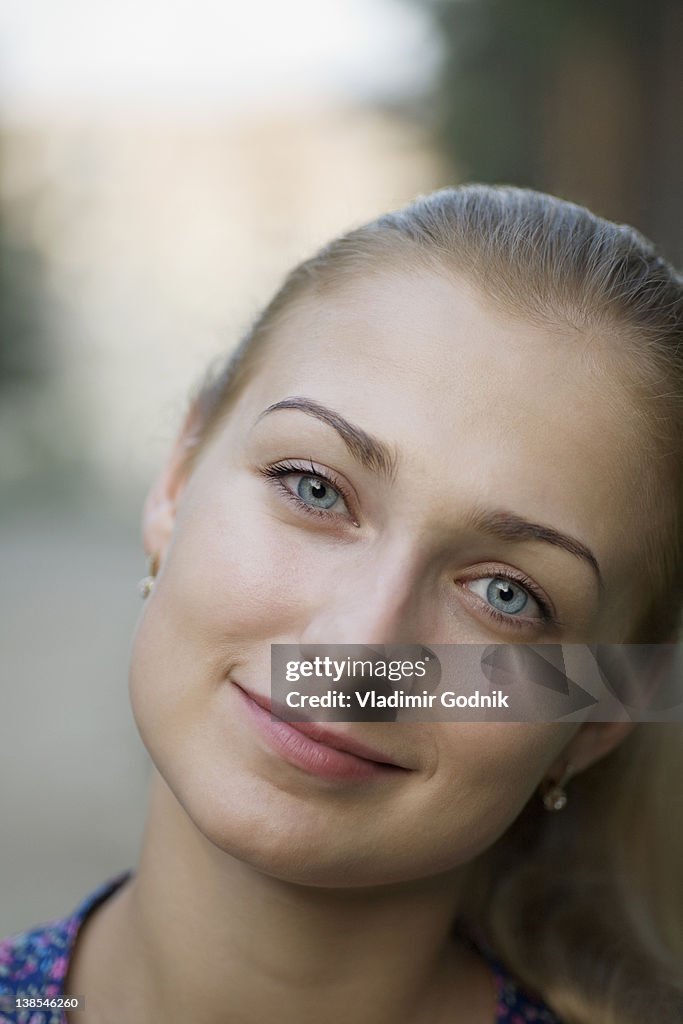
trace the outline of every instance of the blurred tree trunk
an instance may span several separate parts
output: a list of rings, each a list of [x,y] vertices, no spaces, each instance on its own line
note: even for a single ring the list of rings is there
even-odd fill
[[[544,113],[546,123],[542,159],[548,189],[581,202],[609,218],[633,223],[658,242],[663,251],[674,261],[682,260],[683,202],[680,178],[683,165],[683,80],[680,45],[683,40],[683,7],[673,0],[657,0],[633,8],[628,34],[608,33],[606,24],[595,34],[585,30],[572,36],[559,56],[555,80]]]
[[[680,183],[683,152],[683,61],[683,7],[678,0],[551,0],[426,0],[444,45],[444,57],[429,108],[437,131],[437,140],[458,179],[508,183],[543,189],[584,204],[609,218],[631,223],[653,239],[672,262],[683,261],[683,201]]]

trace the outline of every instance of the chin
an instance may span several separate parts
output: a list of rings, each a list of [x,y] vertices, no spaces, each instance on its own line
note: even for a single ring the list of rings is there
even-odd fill
[[[381,850],[381,839],[369,838],[366,844],[359,843],[359,831],[332,827],[308,807],[308,813],[293,808],[286,812],[280,807],[277,814],[245,805],[243,801],[236,805],[213,798],[204,790],[203,796],[184,808],[192,824],[212,846],[240,863],[243,867],[283,883],[323,889],[363,889],[408,883],[455,870],[472,857],[471,849],[464,850],[459,863],[453,863],[453,848],[440,862],[434,859],[433,852],[403,850],[397,857],[396,842],[386,836],[385,856]]]

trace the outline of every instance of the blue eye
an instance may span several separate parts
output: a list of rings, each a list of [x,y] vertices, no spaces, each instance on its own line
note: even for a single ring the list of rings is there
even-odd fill
[[[486,589],[486,597],[493,607],[509,614],[514,614],[523,610],[529,601],[529,596],[522,588],[517,586],[507,579],[492,579]]]
[[[544,615],[544,609],[538,599],[531,595],[528,588],[505,576],[501,575],[483,577],[471,580],[467,584],[467,588],[483,600],[490,614],[512,619],[524,612],[524,618],[534,618],[539,615],[542,619]]]
[[[296,488],[298,496],[305,502],[310,503],[317,508],[328,509],[334,506],[341,496],[338,491],[320,477],[302,475]]]
[[[259,471],[274,483],[290,502],[294,503],[299,509],[319,519],[332,521],[341,517],[350,520],[356,528],[360,525],[350,507],[350,503],[342,486],[311,462],[306,466],[288,461],[274,465],[264,467]]]

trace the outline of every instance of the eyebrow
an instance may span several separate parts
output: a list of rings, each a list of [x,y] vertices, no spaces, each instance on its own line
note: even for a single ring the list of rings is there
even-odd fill
[[[469,518],[469,525],[480,531],[510,541],[523,541],[528,540],[545,542],[562,549],[587,563],[595,572],[600,587],[604,587],[604,582],[598,561],[592,551],[582,542],[551,527],[529,521],[512,512],[505,510],[492,510],[477,508]]]
[[[347,420],[337,412],[311,399],[301,396],[291,396],[270,405],[257,417],[257,423],[265,416],[276,411],[288,409],[301,411],[332,427],[341,437],[350,453],[366,468],[393,480],[398,463],[398,459],[392,448]],[[605,586],[598,561],[592,551],[580,541],[549,526],[532,522],[510,511],[502,509],[494,510],[478,507],[473,510],[468,518],[468,525],[480,532],[508,541],[530,541],[544,542],[564,550],[588,564],[595,572],[600,587]]]
[[[398,460],[396,454],[389,446],[348,421],[338,413],[311,399],[299,396],[292,396],[272,404],[259,415],[257,422],[268,414],[285,409],[294,409],[305,413],[332,427],[340,436],[352,456],[370,471],[377,472],[390,480],[394,478]]]

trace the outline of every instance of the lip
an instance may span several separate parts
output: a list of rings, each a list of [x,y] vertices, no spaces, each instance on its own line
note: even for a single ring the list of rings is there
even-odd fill
[[[289,762],[311,773],[332,779],[347,780],[358,780],[375,778],[411,770],[387,756],[345,735],[341,735],[317,723],[308,722],[286,723],[273,714],[270,700],[231,680],[256,726],[272,747]]]

